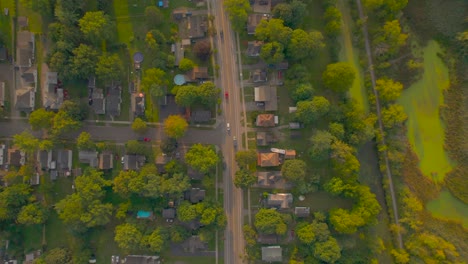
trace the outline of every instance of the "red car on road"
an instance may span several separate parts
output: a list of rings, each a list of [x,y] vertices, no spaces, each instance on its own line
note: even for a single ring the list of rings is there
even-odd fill
[[[229,95],[227,91],[225,93],[225,99],[228,99]]]

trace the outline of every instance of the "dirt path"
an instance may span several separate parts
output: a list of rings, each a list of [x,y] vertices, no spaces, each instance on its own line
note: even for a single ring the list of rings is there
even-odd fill
[[[362,29],[365,42],[366,56],[367,54],[369,71],[373,90],[376,100],[376,108],[379,128],[381,135],[385,135],[384,130],[383,123],[381,117],[381,109],[379,100],[378,93],[375,87],[376,85],[376,81],[373,62],[372,59],[372,53],[370,45],[368,30],[366,22],[362,24]],[[387,151],[385,150],[382,152],[386,168],[386,175],[388,179],[390,192],[395,223],[399,226],[399,217],[398,210],[394,188],[392,175],[390,169]],[[363,11],[362,5],[360,0],[356,0],[357,5],[361,21],[367,21]],[[399,248],[403,248],[403,243],[401,234],[397,228],[396,233]],[[382,144],[386,145],[385,137],[382,137]]]

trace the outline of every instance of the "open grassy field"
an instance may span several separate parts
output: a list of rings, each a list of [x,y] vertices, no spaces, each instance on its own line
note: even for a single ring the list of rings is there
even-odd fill
[[[441,182],[444,178],[446,173],[452,169],[452,165],[444,149],[444,125],[440,117],[439,107],[443,104],[443,91],[449,87],[449,76],[448,69],[437,55],[441,51],[439,45],[434,41],[430,41],[428,45],[424,48],[424,73],[421,80],[420,80],[404,91],[398,102],[403,105],[408,118],[407,124],[409,141],[420,159],[420,167],[423,174],[437,182]]]
[[[341,44],[341,49],[339,55],[340,61],[348,62],[354,69],[356,73],[356,77],[352,86],[350,89],[350,96],[357,101],[358,105],[362,107],[368,113],[369,107],[366,90],[365,88],[363,78],[363,74],[362,70],[360,66],[358,52],[353,46],[352,39],[353,35],[352,28],[353,22],[351,16],[349,12],[349,7],[345,0],[341,0],[337,2],[337,6],[342,14],[342,32],[340,40]]]
[[[447,190],[442,190],[439,197],[436,199],[427,203],[426,207],[435,217],[443,219],[453,220],[462,223],[464,227],[468,229],[468,205],[459,200],[455,197]]]

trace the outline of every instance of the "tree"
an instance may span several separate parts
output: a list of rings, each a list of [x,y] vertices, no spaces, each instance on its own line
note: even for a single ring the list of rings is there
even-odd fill
[[[197,214],[196,208],[187,201],[185,201],[181,203],[177,210],[177,216],[180,221],[185,222],[189,222],[197,218],[198,216],[198,212]]]
[[[313,228],[311,224],[305,222],[301,222],[303,223],[298,224],[296,228],[296,232],[297,236],[302,243],[309,244],[313,243],[315,240],[315,236]]]
[[[158,47],[158,44],[151,31],[146,33],[145,42],[149,51],[152,52],[152,51],[156,51]]]
[[[317,161],[321,161],[329,158],[330,156],[331,145],[335,137],[328,132],[329,131],[317,130],[312,136],[310,140],[311,142],[311,146],[309,150],[309,154],[313,160]]]
[[[87,132],[81,132],[77,139],[77,142],[76,142],[78,150],[92,150],[96,148],[96,144],[91,140],[91,134]]]
[[[47,264],[70,264],[72,263],[72,259],[69,251],[63,248],[53,248],[55,249],[48,250],[45,255],[44,258],[44,262]]]
[[[238,32],[244,30],[248,19],[248,14],[252,11],[249,0],[226,0],[228,1],[224,1],[224,5],[229,16],[229,17],[234,29]]]
[[[309,83],[305,83],[297,85],[297,86],[294,90],[292,96],[292,98],[295,102],[304,101],[311,99],[314,93],[314,90],[311,84]]]
[[[296,104],[297,105],[296,118],[301,122],[305,124],[310,124],[312,123],[329,112],[330,107],[330,103],[325,97],[319,96],[315,96],[312,100],[308,101],[301,101]]]
[[[344,125],[340,123],[336,122],[334,122],[329,124],[329,133],[333,136],[340,140],[344,140],[343,139],[345,135],[345,132]]]
[[[307,32],[301,29],[297,29],[292,31],[291,38],[288,47],[288,56],[295,60],[299,60],[304,59],[311,56],[311,55],[315,54],[321,49],[325,47],[324,38],[322,34],[317,31]]]
[[[390,252],[394,259],[395,263],[400,264],[404,264],[409,263],[410,259],[410,257],[408,253],[403,249],[398,249],[400,250],[394,249],[393,248]]]
[[[327,21],[326,25],[325,26],[325,31],[328,35],[335,36],[339,34],[341,30],[341,27],[342,15],[338,8],[334,6],[329,6],[326,10],[324,16],[325,21]]]
[[[142,133],[142,134],[146,132],[147,130],[147,126],[146,122],[142,120],[143,119],[136,117],[138,118],[135,118],[132,124],[132,130],[138,133]]]
[[[165,73],[161,69],[155,68],[151,68],[146,70],[142,79],[141,84],[142,89],[148,93],[155,97],[160,97],[164,95],[164,92],[163,87],[168,84]]]
[[[161,252],[165,244],[167,238],[162,229],[163,228],[157,228],[149,235],[144,237],[143,240],[143,244],[147,247],[152,251],[157,252]]]
[[[323,82],[326,87],[340,93],[344,93],[348,91],[351,87],[354,81],[356,74],[355,70],[348,63],[344,62],[340,62],[327,65],[326,69],[323,74],[322,77]]]
[[[160,10],[160,9],[155,6],[147,6],[145,9],[145,15],[146,23],[149,29],[151,29],[158,28],[158,27],[164,20],[164,16]]]
[[[330,232],[327,224],[319,221],[316,219],[309,225],[312,227],[312,231],[314,234],[317,241],[322,242],[326,241],[330,235]]]
[[[307,170],[307,166],[305,162],[301,160],[297,159],[292,159],[294,160],[285,160],[283,164],[281,170],[282,175],[285,179],[296,182],[304,180],[306,175]]]
[[[198,171],[203,173],[207,173],[215,167],[219,160],[219,158],[212,146],[205,146],[201,144],[196,144],[191,146],[185,156],[186,163],[194,169]]]
[[[170,155],[174,153],[177,148],[178,144],[176,139],[171,137],[166,137],[162,142],[160,147],[162,152],[165,154]]]
[[[179,65],[179,69],[184,72],[187,72],[191,70],[196,66],[194,62],[191,60],[187,58],[184,58],[180,60]]]
[[[385,104],[393,102],[399,98],[403,90],[403,86],[402,84],[391,79],[378,79],[376,82],[376,89],[378,92],[379,98],[381,102]]]
[[[240,168],[247,168],[247,166],[254,164],[257,160],[257,153],[255,150],[251,149],[251,150],[238,151],[235,155],[235,159],[237,163]]]
[[[263,45],[262,46],[260,52],[260,58],[264,60],[266,63],[271,64],[276,64],[283,61],[284,59],[284,55],[283,50],[284,48],[282,44],[278,42],[274,41],[275,42],[270,42]]]
[[[136,140],[128,140],[125,145],[125,149],[127,154],[137,154],[144,155],[146,154],[148,149],[145,145],[141,143]]]
[[[178,139],[184,136],[187,130],[188,126],[186,119],[179,115],[171,115],[169,116],[164,121],[164,132],[170,137],[176,139]]]
[[[112,215],[113,209],[113,205],[109,203],[104,204],[98,200],[93,200],[88,206],[86,211],[82,214],[80,218],[81,222],[85,224],[86,227],[90,227],[103,226],[109,222]]]
[[[74,120],[78,121],[82,121],[86,119],[88,113],[87,112],[87,107],[83,106],[81,106],[75,101],[71,100],[67,100],[62,103],[62,104],[60,108],[60,111],[66,112],[68,116]]]
[[[219,97],[220,89],[216,87],[214,83],[210,81],[207,81],[202,84],[196,89],[197,93],[197,101],[201,104],[207,107],[211,107],[216,105],[217,102]]]
[[[126,223],[116,226],[114,239],[118,246],[122,249],[126,251],[128,251],[137,248],[140,244],[142,240],[143,236],[142,234],[137,228],[134,224]]]
[[[20,0],[22,6],[26,7],[27,8],[38,12],[42,15],[47,17],[51,17],[53,14],[54,7],[55,1],[47,0]]]
[[[387,45],[388,49],[388,53],[393,54],[397,52],[399,48],[405,45],[408,35],[402,33],[399,20],[393,20],[391,21],[387,21],[381,30],[380,35],[375,41],[377,45]]]
[[[87,38],[92,41],[96,42],[102,39],[110,40],[112,33],[112,25],[109,16],[102,11],[97,11],[93,12],[86,12],[82,18],[78,22],[80,29]]]
[[[162,182],[160,186],[161,192],[161,193],[166,194],[170,196],[177,196],[181,195],[185,191],[189,189],[190,189],[190,180],[187,176],[187,175],[180,173],[175,173],[170,176],[169,175],[165,175]]]
[[[198,94],[196,90],[198,88],[192,85],[184,85],[186,86],[182,86],[178,87],[175,98],[175,101],[179,106],[188,107],[192,106],[198,99]]]
[[[287,3],[280,3],[276,5],[272,11],[272,14],[273,18],[279,19],[283,20],[285,25],[290,26],[291,22],[293,19],[293,14],[291,5]]]
[[[354,146],[358,146],[370,140],[375,136],[374,127],[376,120],[377,120],[376,116],[372,114],[366,115],[362,107],[359,107],[355,101],[351,100],[340,106],[344,114],[343,122],[345,129],[345,141]]]
[[[74,119],[66,112],[62,110],[60,110],[54,117],[52,131],[52,135],[54,136],[58,136],[75,130],[81,127],[81,123]]]
[[[26,205],[29,201],[32,190],[29,184],[19,183],[4,188],[0,193],[0,220],[6,220],[15,219],[20,210],[22,206]]]
[[[249,247],[255,246],[257,243],[257,234],[256,232],[250,225],[246,224],[243,226],[243,230],[244,238],[246,242]]]
[[[288,27],[294,28],[298,27],[302,22],[305,16],[306,17],[308,13],[307,5],[302,1],[300,0],[291,0],[290,4],[292,11],[292,17],[291,21],[285,21],[285,25],[290,26]]]
[[[255,30],[255,37],[259,40],[270,42],[278,42],[285,46],[288,44],[292,33],[292,29],[283,25],[283,20],[273,18],[269,20],[261,20],[257,26]]]
[[[203,61],[205,61],[210,57],[212,53],[211,46],[210,42],[207,40],[202,40],[196,42],[193,48],[193,51],[198,58]]]
[[[40,224],[45,223],[48,217],[48,213],[46,208],[37,203],[32,203],[22,207],[21,210],[18,215],[17,220],[18,223],[28,225]]]
[[[43,107],[32,112],[29,117],[29,123],[31,126],[32,130],[39,130],[43,129],[46,130],[50,129],[52,125],[52,121],[54,116],[54,112],[50,112],[45,110]]]
[[[76,177],[75,181],[76,193],[80,195],[85,201],[90,201],[102,198],[104,196],[104,192],[103,188],[107,187],[111,185],[111,181],[107,180],[103,178],[103,172],[88,168],[82,176]]]
[[[315,243],[314,248],[314,256],[322,261],[326,262],[327,263],[334,263],[339,259],[341,258],[341,249],[336,239],[330,236],[327,241],[323,242],[319,242]]]
[[[243,169],[236,171],[234,180],[234,184],[236,187],[246,189],[253,185],[257,180],[257,177],[251,171]]]
[[[407,119],[408,118],[402,106],[398,104],[391,104],[391,105],[382,109],[381,114],[383,124],[385,128],[390,129],[396,127],[400,127]]]
[[[287,229],[286,224],[282,216],[279,212],[274,209],[269,209],[261,208],[255,216],[254,225],[259,232],[266,234],[276,234],[281,235],[285,234]]]
[[[139,194],[142,190],[145,184],[144,180],[142,176],[136,172],[131,170],[127,171],[122,170],[113,180],[113,191],[124,197],[128,197],[131,193]]]
[[[75,77],[83,79],[87,78],[95,73],[98,55],[98,52],[92,47],[81,43],[78,47],[73,50],[72,68],[72,72]]]
[[[354,179],[359,171],[360,167],[360,164],[358,160],[355,155],[356,150],[350,146],[343,142],[339,140],[334,140],[331,146],[331,157],[333,162],[333,166],[336,172],[340,174],[343,177],[348,177]]]
[[[123,65],[121,60],[117,54],[104,54],[100,56],[96,66],[96,74],[99,79],[105,82],[109,82],[117,80],[121,77],[123,70]]]
[[[13,141],[14,145],[18,147],[21,150],[29,154],[30,154],[34,153],[37,149],[39,145],[39,140],[33,136],[30,132],[24,130],[21,134],[17,134],[13,136]]]

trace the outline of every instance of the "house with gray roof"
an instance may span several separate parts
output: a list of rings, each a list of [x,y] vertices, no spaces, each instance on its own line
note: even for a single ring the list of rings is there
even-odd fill
[[[159,256],[138,255],[129,255],[124,258],[123,258],[121,263],[129,264],[159,264],[162,262]],[[120,263],[114,262],[111,264],[120,264]]]
[[[79,162],[82,163],[89,164],[89,166],[93,167],[97,167],[98,165],[98,152],[93,150],[80,150],[78,154],[79,154]]]
[[[205,199],[206,191],[202,189],[198,188],[193,188],[184,192],[184,199],[189,201],[193,204],[201,202]]]
[[[132,110],[134,114],[135,117],[142,116],[146,115],[145,114],[145,95],[142,93],[133,93],[132,96]]]
[[[55,160],[55,165],[53,168],[60,172],[61,171],[70,171],[72,168],[72,157],[73,155],[72,150],[68,150],[62,149],[60,150],[54,151],[53,156],[53,160]]]
[[[211,111],[198,109],[191,112],[190,120],[197,123],[205,123],[210,121],[212,116]]]
[[[207,243],[201,240],[199,236],[192,236],[182,243],[182,248],[183,246],[184,251],[188,252],[193,253],[197,251],[205,251],[207,248]]]
[[[246,54],[247,52],[247,56],[252,57],[258,57],[260,56],[260,52],[262,47],[264,43],[263,41],[249,41],[248,44]]]
[[[260,21],[264,20],[268,20],[269,16],[265,14],[251,13],[253,14],[249,14],[247,24],[247,33],[250,35],[254,35],[257,27],[260,23]]]
[[[163,218],[168,220],[171,221],[174,219],[175,219],[176,212],[175,208],[166,208],[168,209],[163,209],[162,214],[162,216]]]
[[[107,91],[106,102],[105,107],[106,105],[106,110],[107,114],[108,114],[115,117],[120,115],[121,109],[120,105],[122,101],[121,98],[121,86],[119,85],[111,85],[113,86],[109,87]]]
[[[104,97],[103,90],[104,89],[94,88],[92,94],[92,108],[95,114],[105,114],[106,112],[106,101]]]
[[[2,166],[8,163],[7,160],[7,148],[5,144],[0,144],[0,166]]]
[[[8,158],[8,163],[10,166],[14,166],[18,168],[25,164],[25,161],[26,157],[25,152],[24,152],[17,148],[11,148],[7,150]]]
[[[293,188],[293,184],[288,182],[282,177],[281,172],[282,171],[257,171],[257,182],[255,186],[259,188],[280,189],[284,190]]]
[[[16,55],[15,66],[21,68],[27,68],[31,67],[34,63],[35,57],[35,37],[33,33],[28,31],[19,31],[16,38],[17,40],[16,51]]]
[[[56,72],[47,72],[46,77],[44,84],[45,92],[42,93],[43,97],[43,104],[46,109],[58,110],[62,104],[64,100],[63,91],[63,89],[58,87],[58,73]]]
[[[30,87],[30,88],[16,90],[16,101],[15,108],[20,111],[28,112],[28,113],[33,111],[35,106],[35,95],[34,88]]]
[[[0,107],[4,107],[5,105],[5,82],[0,82]]]
[[[99,155],[99,166],[98,164],[99,169],[104,170],[114,169],[113,168],[113,162],[114,156],[111,152],[107,151],[105,151],[100,154]]]
[[[255,102],[263,102],[264,104],[264,110],[267,111],[275,111],[278,109],[277,88],[276,86],[265,85],[265,86],[254,87],[254,98]]]
[[[262,83],[267,81],[268,79],[268,74],[266,70],[267,69],[255,69],[250,72],[250,78],[253,83]]]
[[[140,169],[144,164],[146,160],[146,157],[142,155],[137,155],[131,154],[133,155],[125,155],[124,158],[123,169],[126,170],[132,170],[136,171]]]
[[[270,208],[283,209],[287,209],[291,208],[293,201],[293,195],[290,193],[276,193],[274,194],[268,194],[267,201],[267,206]]]
[[[308,217],[310,214],[310,207],[295,207],[294,210],[294,214],[298,217]]]
[[[52,151],[44,150],[39,150],[37,153],[37,162],[40,167],[42,170],[46,170],[50,169],[50,165],[52,161]]]
[[[261,233],[257,235],[257,242],[260,244],[269,244],[269,245],[273,244],[277,244],[279,243],[279,239],[278,235],[274,234],[261,234]]]
[[[262,247],[262,261],[270,263],[277,262],[281,262],[283,261],[282,256],[282,248],[279,246],[270,246],[266,247]]]

